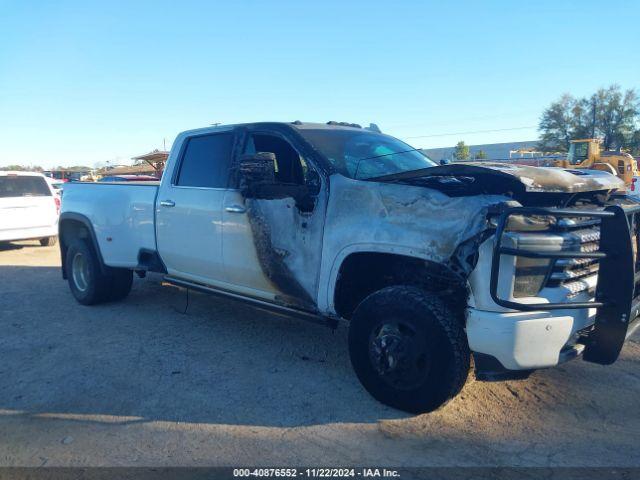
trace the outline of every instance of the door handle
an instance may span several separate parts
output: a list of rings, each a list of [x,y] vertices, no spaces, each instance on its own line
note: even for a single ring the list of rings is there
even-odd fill
[[[246,208],[240,205],[231,205],[226,207],[225,206],[225,211],[229,212],[230,213],[244,213],[246,212]]]
[[[173,207],[175,206],[175,202],[171,200],[162,200],[164,201],[160,201],[160,205],[166,207]]]

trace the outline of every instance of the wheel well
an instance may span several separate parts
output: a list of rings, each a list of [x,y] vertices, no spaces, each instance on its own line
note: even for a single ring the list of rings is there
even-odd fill
[[[412,285],[433,293],[437,293],[449,307],[460,313],[463,320],[469,292],[465,281],[445,265],[413,257],[394,254],[370,252],[350,254],[341,265],[334,293],[334,303],[336,311],[341,317],[349,319],[360,302],[369,295],[374,292],[391,285]]]
[[[73,219],[60,220],[59,229],[59,242],[61,254],[61,258],[63,278],[67,279],[66,264],[66,254],[68,247],[72,240],[78,238],[84,240],[91,248],[95,248],[92,234],[87,226],[82,221]]]

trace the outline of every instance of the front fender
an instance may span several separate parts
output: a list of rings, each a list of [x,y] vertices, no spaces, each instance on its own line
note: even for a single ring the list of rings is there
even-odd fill
[[[368,242],[370,243],[357,243],[349,245],[340,250],[333,258],[324,263],[321,272],[318,299],[318,307],[320,311],[332,315],[336,315],[335,304],[335,291],[339,273],[342,265],[346,258],[355,253],[383,253],[416,258],[427,261],[435,261],[428,251],[412,247],[399,245]]]

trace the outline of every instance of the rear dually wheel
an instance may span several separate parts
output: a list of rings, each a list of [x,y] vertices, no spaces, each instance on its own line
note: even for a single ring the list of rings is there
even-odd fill
[[[74,241],[69,245],[66,255],[66,269],[69,285],[73,295],[78,302],[85,305],[92,305],[108,301],[120,300],[126,297],[131,290],[133,275],[131,270],[119,268],[103,267],[93,248],[85,242],[79,239]]]

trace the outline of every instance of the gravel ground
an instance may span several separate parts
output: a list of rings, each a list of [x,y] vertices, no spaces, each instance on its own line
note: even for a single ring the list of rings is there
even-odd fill
[[[191,292],[185,314],[186,291],[163,284],[160,276],[135,281],[131,295],[123,302],[93,307],[77,305],[60,275],[58,249],[24,241],[0,247],[0,359],[0,466],[29,466],[310,465],[419,466],[640,466],[640,416],[636,410],[640,393],[640,348],[637,337],[627,344],[617,364],[607,368],[578,360],[551,370],[537,372],[527,381],[492,383],[469,381],[459,398],[435,413],[413,417],[379,404],[362,389],[349,365],[345,327],[336,331],[252,309],[247,306]]]

